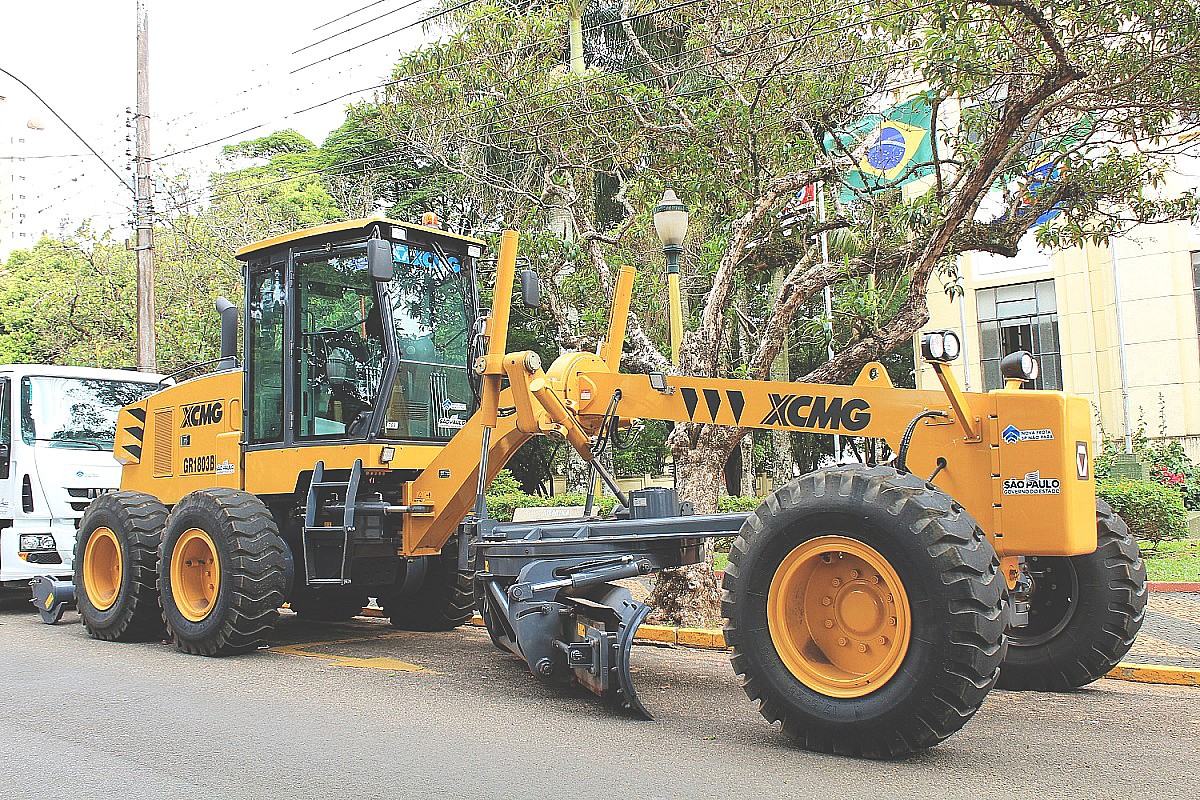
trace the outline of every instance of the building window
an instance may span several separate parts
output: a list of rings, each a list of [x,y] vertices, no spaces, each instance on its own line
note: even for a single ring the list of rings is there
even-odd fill
[[[1200,251],[1193,251],[1191,254],[1191,261],[1193,280],[1195,307],[1196,307],[1197,325],[1198,336],[1200,336]]]
[[[1019,350],[1028,350],[1039,361],[1040,373],[1034,388],[1059,390],[1063,389],[1056,299],[1053,279],[978,290],[976,294],[980,334],[981,366],[985,389],[989,390],[1003,387],[999,364],[1003,356]],[[1192,264],[1198,263],[1194,254]]]

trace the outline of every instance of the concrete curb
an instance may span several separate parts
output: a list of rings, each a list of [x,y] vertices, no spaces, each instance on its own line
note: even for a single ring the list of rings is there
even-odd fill
[[[1200,593],[1200,582],[1178,582],[1156,581],[1147,581],[1147,591],[1155,592],[1172,593]]]
[[[680,628],[652,625],[641,625],[634,639],[639,642],[679,646],[695,649],[728,650],[721,629]],[[1121,663],[1104,677],[1121,680],[1145,683],[1190,686],[1200,686],[1200,670],[1168,666],[1128,663]],[[380,609],[368,607],[363,609],[363,617],[383,617]],[[484,627],[482,618],[476,613],[468,623],[476,627]]]
[[[1161,665],[1133,664],[1121,663],[1106,675],[1107,678],[1144,683],[1189,686],[1200,686],[1200,670]]]

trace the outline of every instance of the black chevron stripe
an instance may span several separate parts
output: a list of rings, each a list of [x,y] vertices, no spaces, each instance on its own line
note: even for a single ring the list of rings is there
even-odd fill
[[[140,460],[142,452],[142,447],[139,445],[127,445],[123,448],[128,452],[135,458]]]
[[[740,423],[740,419],[745,405],[744,397],[741,391],[735,390],[729,390],[727,393],[731,409],[735,418],[735,422]]]
[[[136,419],[140,423],[144,425],[147,413],[145,409],[135,407],[128,409],[128,413]]]
[[[694,413],[698,403],[698,395],[695,389],[692,388],[682,387],[680,391],[683,397],[688,414],[689,420],[694,420]]]
[[[134,427],[125,427],[124,430],[129,433],[139,442],[143,441],[144,435],[144,428],[140,427]]]
[[[704,389],[703,391],[706,404],[710,415],[710,419],[714,421],[721,405],[721,395],[719,391],[715,389]]]

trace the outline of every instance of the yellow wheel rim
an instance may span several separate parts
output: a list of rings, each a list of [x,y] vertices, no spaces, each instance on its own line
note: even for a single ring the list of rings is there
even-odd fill
[[[785,666],[801,683],[826,696],[841,698],[861,697],[877,690],[895,675],[905,657],[911,636],[911,615],[906,593],[897,572],[879,552],[862,542],[845,536],[829,535],[812,539],[795,548],[781,563],[771,583],[767,600],[768,626],[772,641]]]
[[[120,591],[123,573],[123,567],[120,544],[114,532],[106,527],[98,527],[91,534],[85,548],[83,560],[83,573],[85,581],[85,589],[89,602],[97,611],[106,611],[115,603]]]
[[[178,540],[173,550],[170,567],[172,597],[176,607],[184,618],[193,622],[199,622],[207,617],[216,601],[220,586],[220,573],[216,547],[208,533],[199,529],[193,528],[186,531]]]

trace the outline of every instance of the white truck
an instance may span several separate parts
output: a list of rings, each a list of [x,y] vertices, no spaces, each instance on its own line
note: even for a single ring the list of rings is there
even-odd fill
[[[71,580],[77,527],[85,509],[94,497],[119,488],[120,466],[112,454],[117,415],[121,408],[163,388],[161,375],[123,370],[33,365],[0,365],[0,591],[10,596],[20,592],[29,597],[30,581],[39,575]]]

